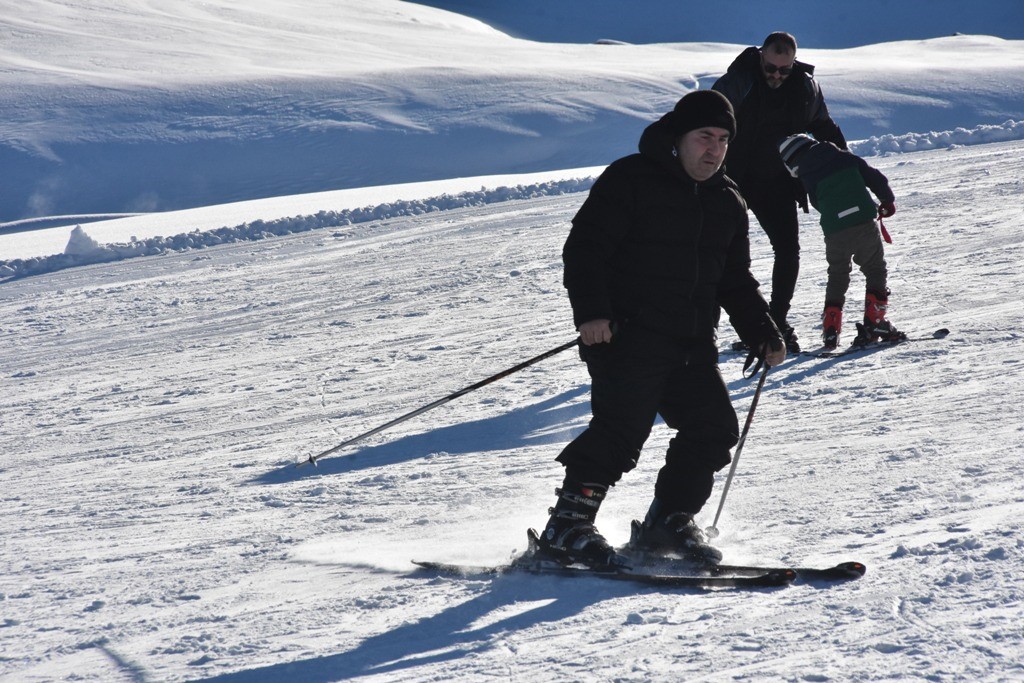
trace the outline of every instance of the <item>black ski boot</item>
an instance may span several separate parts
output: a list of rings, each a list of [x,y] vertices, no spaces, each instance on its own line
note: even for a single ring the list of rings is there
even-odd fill
[[[801,350],[796,333],[793,327],[789,325],[785,315],[780,316],[772,312],[771,318],[782,337],[788,353],[793,354],[799,354]]]
[[[623,561],[596,528],[594,524],[598,510],[607,492],[607,486],[579,482],[567,477],[561,489],[555,489],[558,497],[555,507],[549,509],[550,518],[538,541],[536,559],[553,560],[566,565],[579,563],[595,569],[614,570],[625,565]]]
[[[677,557],[703,564],[717,564],[722,560],[723,554],[707,542],[707,538],[690,513],[664,510],[660,501],[655,498],[643,523],[634,520],[629,546],[631,550],[666,556]]]
[[[879,322],[872,322],[865,319],[864,323],[857,323],[858,334],[853,343],[856,346],[865,346],[874,342],[883,342],[896,343],[907,340],[907,334],[894,327],[891,322],[887,320],[883,320]]]
[[[801,350],[796,333],[793,327],[787,325],[783,328],[780,328],[786,348],[788,353],[795,354],[799,354]]]

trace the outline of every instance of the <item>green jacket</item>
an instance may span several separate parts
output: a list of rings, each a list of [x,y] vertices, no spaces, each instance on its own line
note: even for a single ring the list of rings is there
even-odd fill
[[[819,142],[806,149],[798,159],[796,173],[807,191],[811,203],[821,214],[820,223],[825,234],[830,235],[846,228],[872,221],[877,217],[877,204],[868,192],[869,188],[881,203],[893,202],[894,198],[886,177],[853,153],[839,149],[832,144]]]

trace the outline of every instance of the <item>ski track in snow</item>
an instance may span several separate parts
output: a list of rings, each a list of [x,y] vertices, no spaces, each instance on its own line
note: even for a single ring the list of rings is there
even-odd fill
[[[539,198],[342,226],[260,241],[75,268],[0,285],[0,426],[3,538],[0,583],[0,681],[168,681],[681,680],[1024,680],[1022,430],[1021,217],[1024,142],[1006,142],[873,159],[893,184],[899,212],[887,222],[896,243],[888,247],[893,322],[917,337],[948,326],[951,336],[840,360],[798,358],[771,372],[720,525],[726,560],[822,564],[857,558],[869,571],[859,582],[743,592],[659,591],[594,581],[522,576],[462,581],[410,570],[411,558],[494,564],[525,547],[525,528],[543,524],[562,471],[552,457],[589,420],[587,373],[570,350],[305,468],[296,461],[569,340],[574,333],[561,282],[560,246],[583,194]],[[629,520],[645,512],[668,430],[657,426],[638,468],[616,486],[601,513],[600,527],[614,544],[627,541]],[[792,320],[806,345],[813,345],[826,277],[817,216],[803,215],[803,268]],[[740,379],[741,358],[730,356],[721,365],[741,416],[748,407],[754,384]],[[754,273],[767,282],[771,261],[766,237],[753,225]],[[863,281],[855,272],[847,318],[854,318]],[[710,524],[720,487],[702,517]]]

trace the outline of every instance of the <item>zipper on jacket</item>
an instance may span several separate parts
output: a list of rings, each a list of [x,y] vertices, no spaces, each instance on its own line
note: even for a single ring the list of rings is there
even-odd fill
[[[698,336],[698,315],[697,306],[695,305],[694,296],[699,283],[700,271],[700,242],[702,237],[704,222],[704,216],[703,205],[701,200],[699,183],[694,182],[694,196],[697,202],[698,214],[698,221],[697,238],[694,258],[695,262],[694,273],[694,279],[690,294],[690,300],[692,312],[691,330],[693,338]]]

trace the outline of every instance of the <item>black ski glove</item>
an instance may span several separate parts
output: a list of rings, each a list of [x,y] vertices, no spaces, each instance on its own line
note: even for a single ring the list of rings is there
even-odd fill
[[[767,316],[760,329],[761,335],[759,340],[755,343],[750,345],[751,350],[745,362],[743,370],[745,378],[749,379],[756,375],[765,363],[765,359],[770,352],[778,352],[785,348],[784,340],[774,323]],[[753,364],[753,370],[747,373]]]

